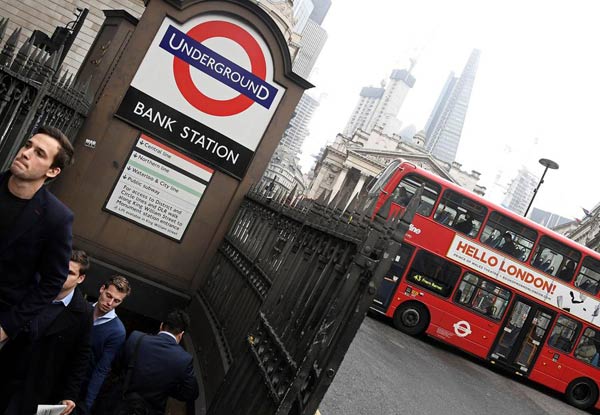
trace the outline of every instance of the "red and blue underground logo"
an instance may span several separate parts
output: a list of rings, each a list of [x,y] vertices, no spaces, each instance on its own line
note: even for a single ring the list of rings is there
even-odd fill
[[[221,21],[210,21],[199,24],[185,33],[170,25],[160,43],[160,47],[174,56],[173,67],[173,72],[178,89],[186,100],[197,109],[208,114],[218,116],[229,116],[241,113],[256,103],[267,109],[271,107],[278,91],[274,86],[265,81],[266,73],[266,63],[265,56],[259,44],[253,36],[241,27],[229,22]],[[250,72],[200,42],[214,37],[223,37],[238,43],[249,57],[251,68]],[[190,71],[192,67],[197,69],[241,94],[229,100],[219,100],[209,97],[203,93],[193,81]]]

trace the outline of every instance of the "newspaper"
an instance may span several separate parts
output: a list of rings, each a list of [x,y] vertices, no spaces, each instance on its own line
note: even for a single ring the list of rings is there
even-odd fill
[[[59,415],[66,409],[66,405],[38,405],[36,414],[34,415]]]

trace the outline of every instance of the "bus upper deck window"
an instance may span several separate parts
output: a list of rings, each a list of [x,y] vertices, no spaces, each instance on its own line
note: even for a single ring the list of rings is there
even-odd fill
[[[559,278],[564,281],[570,282],[574,275],[576,269],[581,259],[581,254],[578,250],[573,249],[553,238],[544,235],[541,237],[531,264],[536,268],[546,273]]]
[[[448,188],[444,193],[439,204],[436,212],[434,216],[434,220],[439,223],[453,228],[459,232],[472,237],[476,236],[479,232],[482,223],[484,218],[487,213],[487,208],[475,201]]]
[[[585,291],[594,295],[598,294],[600,287],[600,261],[597,260],[591,257],[585,257],[582,262],[582,266],[575,281],[575,286]]]
[[[429,180],[417,174],[407,174],[400,182],[394,192],[394,202],[402,206],[406,206],[419,187],[424,186],[424,190],[421,198],[421,202],[417,209],[418,213],[424,216],[429,216],[432,212],[434,206],[440,193],[441,189],[440,185]]]
[[[481,235],[480,240],[485,244],[501,251],[512,257],[525,262],[529,257],[535,241],[538,235],[536,231],[497,212],[492,212]]]

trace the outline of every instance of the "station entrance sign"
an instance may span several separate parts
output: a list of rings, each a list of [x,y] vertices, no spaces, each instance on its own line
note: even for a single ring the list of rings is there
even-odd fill
[[[206,162],[217,169],[238,178],[243,176],[285,91],[283,87],[273,80],[274,64],[268,46],[259,33],[245,22],[228,15],[211,13],[198,16],[180,24],[167,17],[159,29],[117,111],[117,116],[156,137],[167,142],[194,158]]]

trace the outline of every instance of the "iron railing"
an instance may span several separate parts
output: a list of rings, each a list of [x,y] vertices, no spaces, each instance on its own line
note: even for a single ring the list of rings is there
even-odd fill
[[[84,82],[74,81],[72,74],[62,73],[58,65],[62,52],[62,48],[50,55],[43,50],[34,46],[30,39],[19,45],[19,39],[22,29],[17,27],[3,44],[9,20],[0,17],[0,101],[0,171],[6,170],[22,144],[40,125],[50,125],[61,129],[73,141],[86,117],[90,107],[90,99],[87,95],[90,79]]]
[[[400,244],[416,209],[420,193],[415,196],[402,217],[388,219],[390,199],[373,221],[360,200],[356,200],[345,210],[325,205],[323,201],[295,203],[281,194],[273,196],[264,190],[247,194],[214,260],[210,274],[199,288],[197,298],[213,319],[212,324],[219,332],[222,350],[207,359],[225,357],[226,374],[209,405],[209,415],[240,414],[300,414],[313,415],[333,378],[372,301],[377,287],[399,251]],[[332,205],[346,206],[344,202],[333,200]]]

